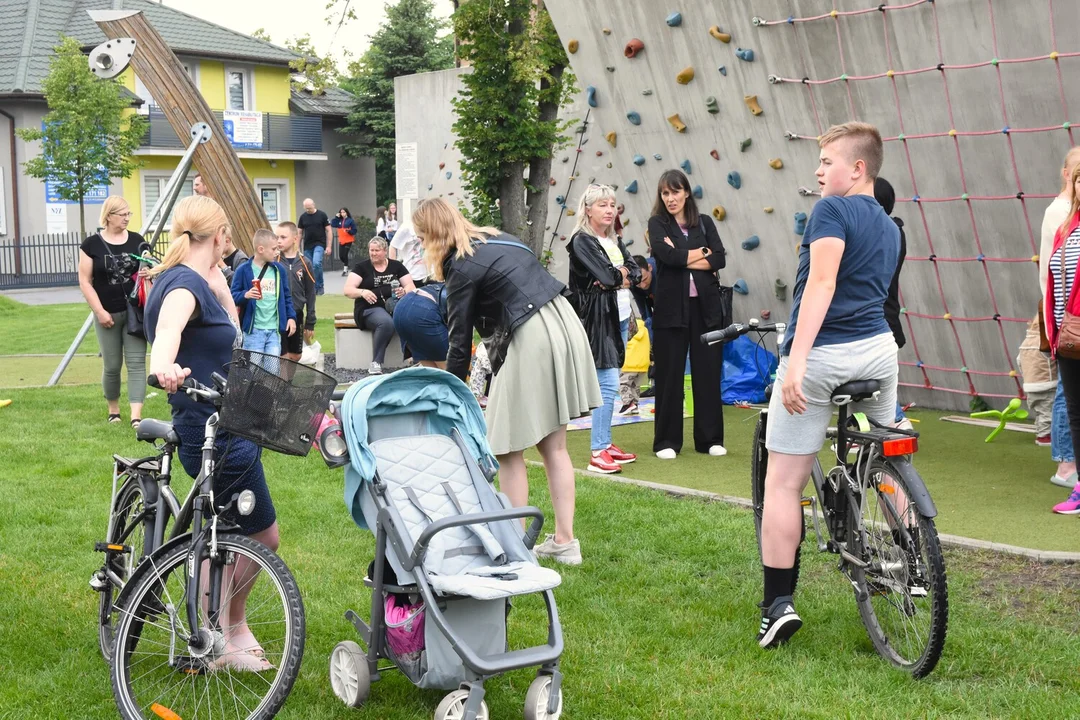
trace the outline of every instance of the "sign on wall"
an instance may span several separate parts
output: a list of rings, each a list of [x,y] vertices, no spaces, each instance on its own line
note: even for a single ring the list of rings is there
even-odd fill
[[[415,199],[419,198],[417,157],[418,151],[418,143],[396,143],[396,198],[401,199]]]
[[[91,187],[84,198],[84,204],[102,204],[109,195],[109,184],[102,184]],[[77,205],[79,200],[67,200],[60,197],[54,182],[50,180],[46,180],[46,203],[55,205],[60,204],[68,205],[71,204]]]
[[[247,149],[263,149],[263,112],[253,111],[223,110],[223,125],[226,137],[234,148]]]
[[[68,232],[68,223],[67,204],[58,204],[48,203],[46,206],[46,233],[51,234],[64,234]]]

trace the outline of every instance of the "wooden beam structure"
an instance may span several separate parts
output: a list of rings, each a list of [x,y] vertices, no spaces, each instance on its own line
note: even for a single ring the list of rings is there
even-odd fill
[[[88,11],[91,18],[111,40],[126,37],[136,39],[136,48],[129,65],[158,104],[178,138],[187,139],[194,123],[201,122],[209,124],[214,131],[211,139],[196,149],[194,159],[209,193],[223,208],[232,227],[234,244],[250,256],[254,252],[250,242],[256,230],[270,227],[269,221],[240,161],[213,112],[176,56],[141,11],[117,10]]]

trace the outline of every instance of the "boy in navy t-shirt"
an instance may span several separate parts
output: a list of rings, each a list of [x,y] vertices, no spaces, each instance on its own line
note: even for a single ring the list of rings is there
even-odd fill
[[[801,498],[832,416],[831,392],[837,387],[854,380],[879,380],[880,396],[862,404],[862,410],[881,425],[894,422],[897,378],[897,346],[884,315],[884,305],[899,255],[899,230],[874,197],[874,183],[882,164],[883,149],[880,135],[873,125],[853,122],[833,127],[820,138],[820,165],[816,173],[823,198],[816,204],[803,236],[788,334],[781,348],[781,359],[769,410],[766,446],[769,451],[761,541],[764,570],[764,598],[758,644],[770,648],[789,638],[803,624],[793,607],[797,557],[803,525]]]

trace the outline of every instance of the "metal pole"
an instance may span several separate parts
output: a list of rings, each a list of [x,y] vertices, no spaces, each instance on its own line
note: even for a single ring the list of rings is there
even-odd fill
[[[194,153],[197,146],[208,141],[213,134],[209,125],[205,123],[196,123],[191,130],[192,140],[167,184],[166,189],[144,222],[143,236],[157,217],[167,218],[179,193],[179,189],[191,166]],[[72,358],[92,326],[94,316],[91,312],[74,340],[46,385],[53,386],[57,384],[68,366]],[[155,247],[163,223],[159,223],[150,247]]]

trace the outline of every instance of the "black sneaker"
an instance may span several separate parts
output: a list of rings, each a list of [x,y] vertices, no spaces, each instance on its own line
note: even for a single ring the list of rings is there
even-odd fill
[[[775,599],[767,610],[762,604],[762,616],[760,630],[757,638],[759,646],[763,648],[773,648],[788,640],[802,625],[802,620],[795,611],[792,596],[783,596]]]

